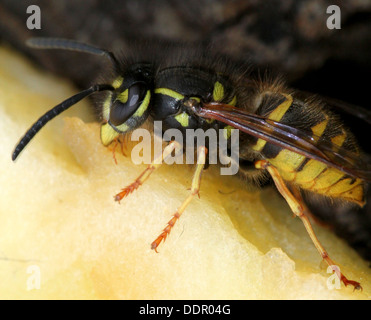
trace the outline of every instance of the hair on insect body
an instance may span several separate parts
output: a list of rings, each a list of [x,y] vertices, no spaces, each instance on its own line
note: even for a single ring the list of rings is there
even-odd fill
[[[310,213],[306,207],[302,197],[303,192],[325,198],[363,206],[365,184],[371,180],[370,159],[359,150],[352,134],[319,99],[298,99],[296,92],[288,89],[279,81],[252,80],[247,72],[247,68],[218,55],[185,46],[161,48],[167,54],[157,54],[156,50],[133,48],[132,53],[126,53],[118,58],[111,52],[71,40],[48,38],[33,38],[28,41],[29,46],[41,49],[64,49],[104,56],[110,60],[113,70],[99,83],[70,97],[41,116],[26,133],[15,148],[12,157],[13,161],[43,126],[59,114],[93,93],[99,93],[98,104],[101,123],[100,135],[102,143],[107,146],[124,137],[147,122],[161,121],[163,130],[178,129],[186,136],[187,129],[222,130],[225,138],[230,142],[232,129],[239,129],[239,175],[258,181],[265,175],[269,175],[295,215],[301,219],[310,237],[321,256],[345,285],[352,285],[356,289],[361,289],[360,283],[347,278],[341,273],[316,236],[308,217]],[[189,195],[178,208],[161,233],[150,245],[156,251],[161,242],[165,240],[191,200],[199,193],[202,172],[206,168],[211,151],[207,142],[198,147],[196,164]],[[185,147],[187,142],[184,138],[169,141],[162,151],[135,180],[114,197],[118,202],[140,187],[161,164],[161,159],[165,160]],[[252,163],[254,168],[245,167],[244,163]]]

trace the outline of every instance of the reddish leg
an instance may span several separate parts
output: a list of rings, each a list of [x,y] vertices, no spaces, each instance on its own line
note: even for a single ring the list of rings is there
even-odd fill
[[[278,190],[285,199],[289,205],[294,214],[299,217],[302,221],[310,237],[321,256],[326,262],[334,271],[339,278],[344,284],[345,286],[352,285],[356,289],[362,289],[361,285],[357,282],[352,280],[348,280],[336,265],[330,258],[328,254],[316,236],[308,218],[305,214],[304,208],[300,201],[294,197],[294,196],[287,187],[285,183],[281,177],[277,169],[268,162],[269,161],[261,160],[255,163],[255,167],[259,169],[265,169],[269,172],[272,177],[275,184]]]
[[[175,149],[176,154],[181,149],[181,145],[176,141],[172,141],[165,147],[161,155],[155,158],[152,163],[148,165],[146,169],[137,177],[135,181],[126,187],[122,189],[123,190],[119,193],[114,196],[115,201],[121,201],[125,197],[141,186],[149,177],[153,171],[161,166],[163,160],[170,156]]]
[[[162,232],[151,245],[151,249],[153,249],[157,252],[157,248],[161,242],[166,240],[167,237],[170,233],[176,222],[180,217],[184,211],[195,195],[199,195],[199,191],[202,173],[205,163],[207,151],[206,147],[200,147],[199,149],[196,169],[193,177],[192,184],[189,196],[186,199],[178,209],[170,220],[165,227]]]

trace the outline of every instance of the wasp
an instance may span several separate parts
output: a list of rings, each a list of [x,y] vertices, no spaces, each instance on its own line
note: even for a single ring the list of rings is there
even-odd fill
[[[28,41],[29,46],[41,49],[64,49],[104,56],[111,61],[112,69],[104,81],[78,93],[59,104],[40,117],[25,134],[15,148],[11,159],[15,160],[30,141],[45,124],[84,98],[94,93],[101,94],[99,108],[101,123],[101,142],[107,146],[125,136],[148,121],[161,121],[163,130],[171,128],[177,129],[186,134],[187,129],[221,129],[230,140],[231,129],[238,129],[240,133],[239,174],[248,176],[252,173],[258,176],[269,175],[295,215],[301,219],[310,237],[322,258],[331,267],[345,286],[351,285],[356,289],[361,289],[360,283],[349,279],[339,270],[316,236],[309,219],[310,214],[301,195],[308,194],[361,206],[365,204],[365,190],[367,182],[371,181],[370,160],[359,148],[352,134],[326,106],[316,98],[304,99],[278,81],[251,80],[245,69],[223,57],[198,50],[190,51],[183,47],[167,47],[157,54],[155,48],[137,49],[118,58],[112,52],[72,40],[49,38],[33,38]],[[206,143],[197,149],[197,161],[189,195],[176,211],[158,237],[150,245],[157,252],[158,245],[166,239],[192,199],[199,194],[202,172],[207,167],[208,147]],[[140,187],[161,164],[160,159],[164,160],[184,147],[185,142],[174,139],[163,148],[162,154],[155,158],[135,180],[114,197],[118,202]],[[242,164],[247,162],[253,164],[253,170],[248,170]]]

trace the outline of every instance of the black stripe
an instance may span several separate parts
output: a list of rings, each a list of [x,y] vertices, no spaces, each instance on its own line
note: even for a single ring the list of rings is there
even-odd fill
[[[267,116],[288,99],[284,96],[280,94],[275,94],[270,93],[270,94],[264,94],[261,102],[256,112],[257,115]]]
[[[302,171],[308,162],[309,162],[310,158],[305,158],[302,162],[295,170],[297,172],[298,172]]]
[[[309,107],[303,102],[299,100],[294,99],[290,107],[283,116],[280,121],[281,123],[286,124],[298,129],[302,129],[308,131],[310,134],[312,131],[312,127],[326,120],[325,114],[321,112],[311,112]]]
[[[265,158],[270,159],[276,158],[281,151],[284,150],[284,149],[276,145],[268,143],[267,142],[261,151],[261,153]]]

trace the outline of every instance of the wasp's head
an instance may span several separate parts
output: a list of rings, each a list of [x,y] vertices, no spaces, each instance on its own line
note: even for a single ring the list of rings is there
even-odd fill
[[[107,94],[102,107],[103,122],[101,129],[101,138],[104,145],[108,145],[119,135],[134,129],[139,126],[145,121],[149,114],[149,108],[151,97],[151,92],[153,85],[153,67],[147,63],[126,64],[124,69],[122,65],[111,52],[86,44],[71,40],[55,38],[32,38],[27,41],[28,46],[40,49],[60,49],[69,50],[103,56],[107,57],[111,62],[116,72],[121,75],[109,84],[96,84],[87,89],[80,92],[67,99],[48,111],[38,119],[24,135],[16,146],[12,155],[12,160],[16,159],[22,151],[39,131],[43,127],[50,121],[61,113],[93,93],[105,91]]]
[[[102,113],[103,123],[101,127],[101,140],[104,145],[108,145],[117,137],[121,134],[124,134],[140,126],[148,117],[151,98],[152,82],[152,71],[148,64],[141,63],[131,66],[123,75],[116,78],[112,83],[113,91],[108,92],[102,107]]]

